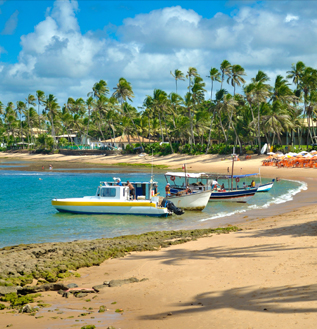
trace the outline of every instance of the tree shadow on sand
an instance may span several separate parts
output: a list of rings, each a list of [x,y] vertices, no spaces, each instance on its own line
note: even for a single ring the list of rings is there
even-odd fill
[[[177,316],[190,315],[197,313],[230,308],[234,310],[258,312],[287,313],[295,314],[294,313],[317,312],[317,303],[314,308],[311,303],[317,301],[317,284],[313,285],[297,286],[283,286],[271,288],[259,288],[245,287],[230,289],[219,292],[208,292],[200,294],[192,298],[189,302],[183,303],[177,303],[170,305],[173,317]],[[145,315],[139,318],[141,320],[158,320],[166,317],[167,312],[149,315]]]
[[[239,236],[242,238],[259,237],[266,237],[289,236],[295,237],[306,236],[317,236],[317,221],[312,221],[310,222],[309,222],[280,227],[272,228],[268,228],[260,230],[252,231],[244,231],[244,233],[248,233],[247,234],[243,236]]]
[[[285,245],[275,244],[265,244],[263,245],[259,245],[244,247],[233,248],[221,247],[212,247],[201,250],[175,249],[167,249],[162,251],[158,254],[152,254],[150,258],[152,260],[160,260],[162,264],[169,265],[182,265],[182,260],[200,260],[224,258],[247,258],[266,257],[270,257],[270,252],[289,251],[294,250],[305,249],[307,248],[302,248],[286,247]],[[140,260],[144,258],[148,259],[148,256],[143,256],[141,252],[140,254],[131,255],[128,260]]]

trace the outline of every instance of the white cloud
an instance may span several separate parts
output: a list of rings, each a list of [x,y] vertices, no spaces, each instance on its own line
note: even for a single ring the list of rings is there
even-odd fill
[[[294,15],[288,14],[287,15],[285,19],[285,22],[297,21],[299,18],[299,17]]]
[[[250,80],[260,68],[268,73],[273,81],[276,74],[284,74],[295,61],[302,60],[308,65],[317,66],[315,55],[317,48],[317,25],[314,21],[314,16],[302,6],[291,3],[287,10],[284,4],[276,4],[273,9],[267,6],[243,6],[230,15],[219,13],[209,19],[205,19],[194,11],[184,9],[179,6],[161,9],[126,19],[117,31],[118,40],[111,39],[98,31],[82,34],[77,20],[78,2],[66,1],[55,1],[53,8],[48,9],[44,19],[35,26],[34,31],[21,37],[21,50],[17,64],[0,63],[3,68],[0,74],[0,87],[2,91],[3,102],[25,98],[25,94],[41,89],[47,93],[55,93],[62,105],[68,97],[85,97],[94,83],[100,79],[107,80],[111,92],[122,75],[132,83],[136,95],[134,105],[141,105],[145,95],[152,93],[154,88],[160,88],[169,92],[175,90],[175,83],[170,74],[170,70],[179,69],[186,73],[189,66],[195,66],[204,79],[211,67],[219,67],[222,60],[227,59],[234,64],[240,64],[245,68]],[[179,90],[182,95],[187,91],[188,82],[179,82]],[[206,77],[207,89],[210,82]],[[226,86],[230,92],[231,87]]]
[[[18,18],[19,12],[17,9],[10,17],[7,21],[4,28],[1,33],[3,35],[12,35],[14,32],[16,28],[18,23]]]

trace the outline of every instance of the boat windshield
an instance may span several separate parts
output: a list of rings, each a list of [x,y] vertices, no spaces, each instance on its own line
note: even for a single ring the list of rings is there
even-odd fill
[[[102,188],[101,191],[101,195],[99,196],[106,197],[116,197],[116,188],[112,188],[106,187],[107,188]]]

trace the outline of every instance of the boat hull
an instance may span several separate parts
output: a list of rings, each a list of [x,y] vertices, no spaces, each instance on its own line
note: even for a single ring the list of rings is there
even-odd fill
[[[270,183],[264,184],[259,186],[257,192],[266,192],[270,191],[273,186],[274,183],[272,182]]]
[[[171,201],[177,207],[186,210],[202,210],[207,206],[211,191],[209,190],[210,191],[199,192],[188,194],[184,194],[180,196],[173,196],[167,197],[167,200]]]
[[[123,202],[106,202],[98,200],[88,200],[83,198],[81,199],[56,199],[52,200],[52,204],[55,209],[61,212],[67,212],[81,214],[100,214],[143,215],[150,216],[167,217],[169,213],[167,209],[162,207],[157,207],[157,204],[148,200],[134,200]]]
[[[253,189],[245,190],[236,190],[223,192],[219,191],[214,191],[211,193],[209,201],[212,202],[239,202],[244,203],[254,196],[258,189],[254,188]]]

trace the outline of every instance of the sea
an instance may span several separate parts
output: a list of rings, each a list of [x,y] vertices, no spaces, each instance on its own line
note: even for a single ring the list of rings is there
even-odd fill
[[[126,215],[95,215],[60,213],[55,210],[51,204],[51,200],[55,198],[81,197],[94,195],[101,181],[112,181],[114,177],[120,177],[123,181],[128,180],[138,182],[150,180],[151,174],[140,171],[135,173],[120,172],[120,168],[109,168],[103,173],[85,173],[68,171],[36,172],[20,171],[18,166],[23,164],[14,163],[15,170],[6,170],[12,163],[6,163],[0,165],[0,225],[0,247],[34,243],[55,242],[62,242],[87,239],[107,238],[125,235],[136,234],[153,231],[189,229],[204,227],[212,227],[223,218],[231,218],[258,209],[266,209],[273,205],[284,203],[292,200],[294,196],[301,191],[307,189],[306,183],[294,180],[282,180],[276,183],[269,193],[258,193],[246,203],[210,202],[206,208],[201,212],[186,211],[184,215],[178,216],[174,215],[166,218]],[[163,197],[166,181],[163,173],[155,173],[154,180],[158,182],[158,190]],[[262,179],[262,184],[271,181],[271,179]],[[250,179],[246,179],[246,183],[250,184]],[[244,180],[240,180],[241,187]],[[83,167],[83,171],[88,169]]]

